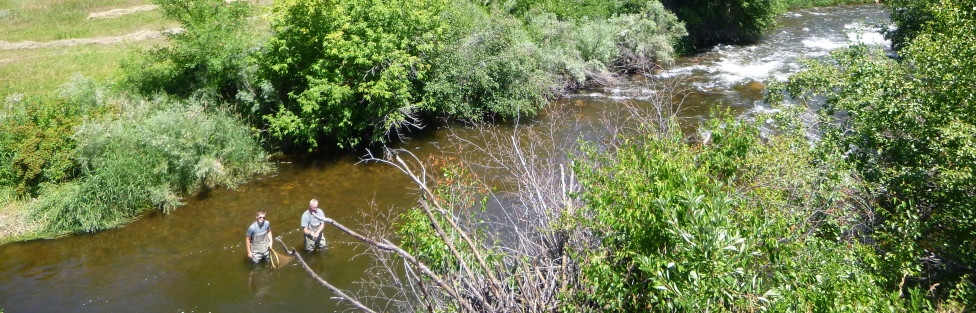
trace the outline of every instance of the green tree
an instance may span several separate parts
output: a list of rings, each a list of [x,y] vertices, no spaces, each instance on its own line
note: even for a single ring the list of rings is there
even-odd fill
[[[304,1],[276,1],[271,16],[273,36],[267,43],[261,63],[272,83],[288,100],[268,109],[271,113],[265,116],[273,136],[313,148],[324,138],[335,140],[340,147],[385,141],[384,137],[391,131],[414,122],[418,109],[424,105],[421,95],[424,80],[428,79],[431,57],[443,44],[442,37],[449,27],[441,15],[450,2],[443,0],[408,0],[380,1],[372,0]]]

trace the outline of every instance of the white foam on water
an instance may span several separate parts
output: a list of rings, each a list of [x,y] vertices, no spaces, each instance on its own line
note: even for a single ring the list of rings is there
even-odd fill
[[[658,93],[658,90],[650,89],[646,87],[635,87],[633,88],[614,88],[609,91],[609,95],[603,95],[603,96],[616,101],[625,100],[645,100],[649,98],[654,94]]]
[[[833,50],[841,48],[847,46],[847,43],[835,41],[827,38],[819,37],[814,37],[802,40],[801,42],[805,47],[822,50]]]
[[[696,71],[702,71],[708,73],[714,72],[712,68],[706,65],[700,64],[695,65],[682,67],[678,67],[666,70],[652,76],[658,79],[667,79],[674,78],[680,76],[684,76],[689,75]]]
[[[765,61],[744,63],[742,59],[724,59],[715,66],[719,69],[718,75],[726,82],[730,84],[750,79],[752,80],[761,81],[769,77],[772,72],[783,66],[783,61]]]

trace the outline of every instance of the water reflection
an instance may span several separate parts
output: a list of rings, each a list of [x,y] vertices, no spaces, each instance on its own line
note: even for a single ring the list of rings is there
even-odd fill
[[[251,294],[255,301],[259,302],[270,292],[273,273],[273,268],[269,265],[263,262],[262,264],[254,265],[248,273],[247,283]]]

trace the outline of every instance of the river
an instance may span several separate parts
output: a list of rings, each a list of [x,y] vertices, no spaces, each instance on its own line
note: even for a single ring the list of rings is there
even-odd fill
[[[275,234],[294,246],[300,245],[299,219],[310,198],[317,198],[326,215],[348,226],[359,229],[369,221],[392,221],[395,215],[416,203],[417,195],[406,176],[388,165],[360,163],[357,156],[348,154],[315,155],[279,164],[276,174],[258,178],[233,190],[213,190],[186,200],[186,205],[168,214],[150,213],[122,228],[87,235],[0,245],[0,308],[7,313],[30,312],[307,312],[342,311],[351,307],[333,299],[334,295],[313,280],[293,262],[280,269],[252,265],[245,259],[244,234],[258,209],[266,209]],[[594,120],[620,109],[623,102],[644,105],[657,92],[653,86],[671,85],[688,91],[681,114],[692,126],[706,119],[710,109],[721,105],[741,114],[764,110],[761,100],[764,85],[800,69],[800,58],[815,58],[855,42],[888,46],[872,25],[887,22],[887,12],[880,5],[858,5],[798,10],[779,17],[780,27],[757,44],[744,46],[719,46],[695,56],[679,59],[677,64],[652,76],[650,84],[638,79],[620,87],[585,91],[561,99],[551,107],[585,120]],[[324,234],[331,239],[329,250],[305,256],[309,263],[319,274],[339,288],[356,291],[371,260],[361,254],[363,249],[329,226]],[[462,138],[478,138],[471,128],[456,126],[452,129],[429,130],[398,146],[422,158],[443,153],[451,132]],[[567,128],[561,136],[603,136],[597,128]],[[551,114],[544,113],[526,124],[544,127]],[[516,131],[510,126],[498,126],[495,131]]]

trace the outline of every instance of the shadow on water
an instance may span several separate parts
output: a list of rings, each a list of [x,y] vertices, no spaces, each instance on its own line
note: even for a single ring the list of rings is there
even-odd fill
[[[312,280],[294,261],[277,270],[265,265],[252,265],[245,255],[244,234],[256,211],[265,209],[274,234],[297,249],[301,244],[300,217],[311,198],[318,198],[325,215],[357,230],[372,222],[392,223],[397,214],[416,203],[417,193],[403,174],[387,165],[360,162],[361,153],[323,153],[280,161],[276,172],[231,190],[213,190],[186,200],[186,204],[168,215],[154,211],[124,227],[95,234],[0,245],[0,307],[7,312],[241,312],[260,311],[297,313],[346,310],[350,307],[331,298],[335,296]],[[866,5],[814,9],[789,13],[781,19],[782,29],[754,46],[722,46],[684,61],[652,78],[661,81],[676,79],[689,91],[683,115],[692,122],[705,120],[710,109],[717,106],[729,107],[739,113],[757,109],[764,84],[797,70],[800,56],[822,56],[826,51],[863,38],[852,35],[861,25],[886,19],[886,14],[880,6]],[[329,226],[324,233],[331,243],[328,250],[303,255],[316,272],[339,288],[356,291],[370,262],[362,247]],[[644,103],[655,91],[639,82],[619,88],[582,92],[559,101],[554,107],[584,120],[598,119],[606,112],[620,111],[623,102]],[[409,134],[414,138],[398,146],[425,160],[449,146],[450,132],[463,138],[477,138],[475,131],[455,125],[451,131],[441,129]],[[559,136],[586,141],[605,135],[593,128],[567,126]],[[546,127],[546,113],[530,122],[527,127]],[[517,132],[513,125],[500,125],[495,130],[507,134]],[[504,210],[503,204],[489,210]]]

